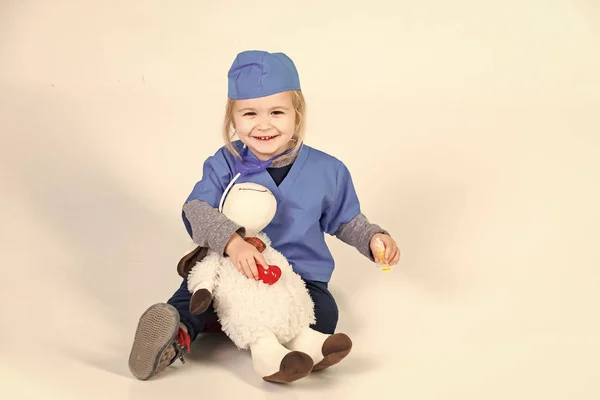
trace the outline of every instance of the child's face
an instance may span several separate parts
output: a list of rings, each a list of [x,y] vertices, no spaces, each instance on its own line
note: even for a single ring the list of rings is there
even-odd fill
[[[277,94],[256,99],[240,100],[235,102],[233,119],[236,132],[242,142],[261,160],[266,160],[280,154],[290,148],[290,143],[295,131],[295,113],[290,92],[283,92]]]

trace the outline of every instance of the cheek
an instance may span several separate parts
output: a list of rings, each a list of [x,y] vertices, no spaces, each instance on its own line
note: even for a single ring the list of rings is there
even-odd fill
[[[284,118],[281,118],[273,121],[273,124],[281,133],[290,135],[294,133],[295,129],[295,121],[293,117],[289,117]]]
[[[252,121],[244,119],[240,119],[235,121],[236,128],[236,132],[240,135],[247,135],[251,132],[255,125]]]

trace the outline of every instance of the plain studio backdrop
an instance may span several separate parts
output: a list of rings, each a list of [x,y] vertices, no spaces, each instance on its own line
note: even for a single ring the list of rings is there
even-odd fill
[[[424,1],[259,1],[4,1],[0,1],[1,263],[0,397],[4,399],[107,399],[228,398],[325,399],[600,399],[600,261],[599,242],[600,206],[600,7],[594,0]],[[175,265],[190,243],[180,218],[182,203],[201,176],[203,161],[222,145],[220,133],[226,94],[226,73],[236,53],[250,48],[285,52],[295,59],[309,107],[307,143],[341,158],[349,166],[366,215],[392,233],[402,249],[401,263],[391,274],[383,274],[351,247],[329,238],[337,263],[331,287],[341,310],[339,329],[354,338],[354,351],[342,364],[290,386],[269,385],[254,375],[249,356],[218,335],[201,338],[185,366],[178,363],[149,383],[135,380],[128,371],[127,359],[139,316],[152,303],[165,301],[181,283]]]

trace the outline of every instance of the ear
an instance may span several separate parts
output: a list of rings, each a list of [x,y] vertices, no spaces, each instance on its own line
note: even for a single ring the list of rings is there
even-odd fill
[[[186,279],[189,273],[194,266],[205,258],[208,252],[208,248],[199,246],[188,254],[183,257],[179,262],[177,268],[178,273],[182,278]]]

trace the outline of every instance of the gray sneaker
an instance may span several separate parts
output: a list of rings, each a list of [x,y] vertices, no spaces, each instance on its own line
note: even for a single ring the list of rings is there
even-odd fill
[[[184,364],[183,354],[186,345],[189,352],[189,336],[179,328],[180,322],[179,312],[172,306],[164,303],[158,303],[148,308],[140,318],[135,335],[134,341],[129,358],[129,369],[135,377],[141,380],[147,380],[163,370],[179,358]]]

